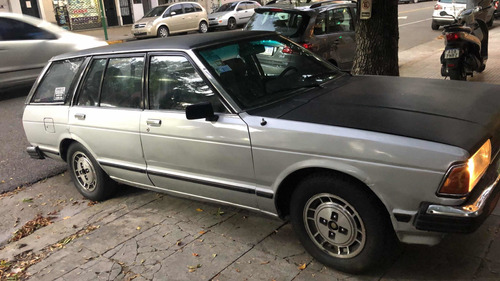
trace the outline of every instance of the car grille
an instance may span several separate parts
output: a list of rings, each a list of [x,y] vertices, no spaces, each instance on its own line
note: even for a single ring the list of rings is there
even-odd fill
[[[146,24],[144,23],[140,23],[142,24],[136,24],[135,23],[134,28],[142,28],[146,26]]]

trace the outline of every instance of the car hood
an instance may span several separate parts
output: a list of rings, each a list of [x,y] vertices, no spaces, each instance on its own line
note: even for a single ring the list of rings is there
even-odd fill
[[[148,22],[152,22],[158,18],[159,17],[150,17],[144,18],[144,17],[134,23],[134,25],[137,24],[141,23],[145,23],[147,24]]]
[[[218,12],[209,14],[208,17],[211,18],[223,17],[229,14],[230,13],[232,13],[232,11],[229,11],[225,12]]]
[[[500,135],[500,86],[480,83],[426,79],[377,76],[348,76],[325,84],[321,91],[309,91],[305,94],[279,104],[275,104],[249,113],[267,117],[360,129],[409,137],[452,145],[460,147],[471,153],[475,152],[485,140],[491,137],[494,151],[498,150]]]

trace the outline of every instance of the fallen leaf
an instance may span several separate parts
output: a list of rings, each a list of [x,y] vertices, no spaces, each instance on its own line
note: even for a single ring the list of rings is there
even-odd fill
[[[215,253],[211,256],[214,258],[218,255]]]
[[[206,233],[206,231],[200,231],[200,232],[198,233],[202,235]]]
[[[305,263],[301,265],[297,268],[300,270],[304,270],[306,268],[306,264]]]
[[[67,216],[62,219],[65,220],[71,218],[71,216]]]
[[[270,263],[270,261],[265,261],[260,263],[262,264],[260,265],[265,265]]]
[[[200,255],[197,253],[192,253],[193,256],[198,257]]]
[[[136,229],[139,230],[141,230],[141,227],[137,227]]]
[[[21,201],[27,203],[32,203],[33,202],[33,198],[25,198]]]
[[[200,208],[197,208],[196,211],[201,212],[205,211],[204,210]]]
[[[234,270],[239,273],[242,271],[239,269]]]
[[[182,241],[180,240],[179,239],[176,243],[177,246],[181,246],[182,245]]]

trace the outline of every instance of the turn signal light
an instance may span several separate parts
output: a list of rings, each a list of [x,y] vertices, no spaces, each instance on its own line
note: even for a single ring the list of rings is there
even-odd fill
[[[473,156],[469,158],[468,162],[465,164],[453,166],[448,173],[446,178],[439,190],[439,194],[443,195],[460,196],[466,195],[472,191],[486,171],[491,161],[491,143],[488,139]]]
[[[460,34],[458,33],[450,33],[446,34],[446,40],[449,41],[454,41],[460,39]]]

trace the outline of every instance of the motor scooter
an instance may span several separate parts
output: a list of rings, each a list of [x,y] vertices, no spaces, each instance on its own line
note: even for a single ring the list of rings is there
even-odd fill
[[[454,23],[450,25],[444,26],[445,44],[445,49],[441,56],[441,75],[445,77],[450,77],[451,80],[466,80],[468,76],[473,76],[473,72],[481,72],[485,70],[488,53],[488,29],[487,24],[483,20],[476,17],[479,12],[485,8],[479,6],[469,9],[465,9],[456,17],[448,14],[444,11],[439,14],[442,16],[450,16],[454,18]]]

